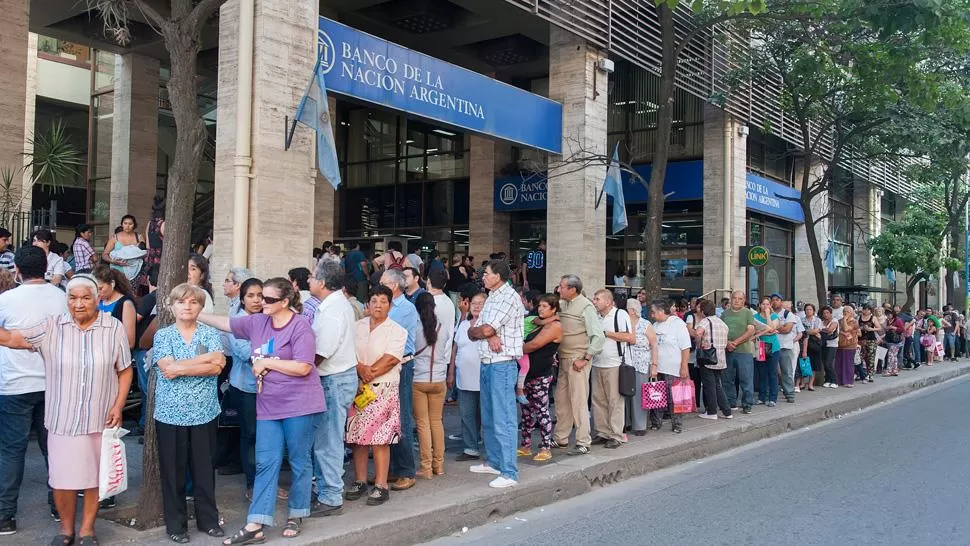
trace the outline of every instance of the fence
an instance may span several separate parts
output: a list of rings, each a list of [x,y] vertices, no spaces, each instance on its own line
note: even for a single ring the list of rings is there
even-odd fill
[[[27,211],[10,211],[0,210],[0,225],[12,233],[11,241],[14,246],[18,246],[28,241],[31,234],[38,229],[49,229],[53,231],[57,225],[57,202],[52,200],[50,208]]]

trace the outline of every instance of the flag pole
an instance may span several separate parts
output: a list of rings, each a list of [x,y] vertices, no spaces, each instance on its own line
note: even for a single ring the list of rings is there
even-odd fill
[[[284,151],[287,151],[291,145],[297,123],[297,119],[306,102],[309,90],[313,83],[313,80],[316,76],[319,69],[321,60],[319,54],[318,55],[310,79],[298,106],[297,110],[297,114],[291,124],[289,121],[288,116],[285,116],[284,121],[285,136],[284,143]]]

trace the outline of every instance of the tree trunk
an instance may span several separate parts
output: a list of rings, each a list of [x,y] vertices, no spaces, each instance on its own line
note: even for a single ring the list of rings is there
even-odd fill
[[[965,240],[966,234],[963,230],[963,210],[958,211],[959,218],[955,221],[950,223],[949,245],[952,250],[950,256],[961,258],[960,263],[964,264],[966,259],[965,252]],[[947,269],[946,278],[947,301],[957,310],[962,310],[966,309],[966,292],[962,285],[958,287],[953,281],[953,276],[955,272],[960,277],[961,269]],[[966,278],[963,282],[967,282]]]
[[[816,289],[817,305],[821,307],[827,304],[827,283],[825,267],[821,255],[819,243],[815,230],[816,220],[813,214],[811,203],[813,197],[810,184],[811,168],[811,163],[806,160],[802,175],[803,179],[801,196],[799,201],[803,212],[807,240],[810,252],[808,257],[811,261],[816,282]]]
[[[650,182],[648,188],[647,216],[643,234],[646,258],[646,272],[644,278],[644,288],[650,297],[662,297],[661,284],[662,261],[661,257],[664,204],[664,182],[667,168],[673,119],[675,80],[677,60],[675,55],[676,39],[672,11],[665,5],[660,5],[657,9],[661,27],[662,47],[662,59],[660,85],[660,94],[658,98],[657,124]]]
[[[164,36],[171,61],[171,75],[167,86],[176,128],[176,141],[173,162],[168,175],[166,202],[166,232],[159,273],[158,296],[158,312],[159,328],[172,323],[172,315],[164,302],[170,290],[187,279],[187,265],[197,181],[206,137],[206,129],[197,107],[196,70],[199,47],[198,37],[176,25],[177,32],[166,32]],[[155,373],[150,375],[143,455],[143,473],[138,506],[138,527],[147,528],[161,523],[162,505],[156,433],[152,413],[154,405]]]
[[[906,298],[905,302],[902,306],[902,309],[908,312],[911,312],[913,304],[915,300],[915,293],[914,293],[916,285],[923,279],[923,273],[917,273],[917,274],[910,276],[907,281],[905,289]]]

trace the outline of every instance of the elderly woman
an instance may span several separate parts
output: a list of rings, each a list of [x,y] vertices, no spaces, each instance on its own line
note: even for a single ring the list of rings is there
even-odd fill
[[[153,361],[160,371],[156,388],[154,415],[156,425],[165,525],[170,540],[177,543],[189,543],[185,483],[186,468],[191,472],[194,486],[195,519],[198,529],[210,536],[219,537],[225,535],[219,524],[219,514],[216,506],[213,458],[216,448],[217,419],[221,411],[218,395],[218,376],[225,364],[220,333],[212,327],[197,322],[205,301],[205,292],[197,286],[184,283],[170,291],[168,302],[176,323],[155,332]]]
[[[357,323],[355,331],[358,364],[357,371],[361,383],[360,392],[370,390],[375,398],[362,407],[358,407],[356,399],[348,415],[346,442],[352,446],[355,482],[345,490],[345,498],[352,501],[362,498],[367,490],[368,451],[372,449],[375,472],[374,486],[367,499],[367,505],[381,505],[389,499],[388,477],[390,458],[390,445],[400,441],[401,431],[399,388],[401,365],[408,331],[387,317],[393,301],[393,293],[383,285],[374,288],[369,303],[370,315]]]
[[[34,349],[44,358],[46,378],[45,405],[45,427],[48,431],[49,483],[53,491],[55,505],[61,517],[60,532],[52,541],[53,545],[68,545],[74,543],[77,497],[77,491],[84,491],[81,525],[79,529],[80,544],[97,544],[94,528],[98,507],[99,472],[102,430],[120,425],[124,406],[132,379],[131,358],[128,338],[121,323],[104,313],[98,311],[98,284],[91,276],[77,274],[67,283],[68,315],[54,316],[38,324],[19,331],[10,331],[0,328],[0,345],[17,349]]]
[[[649,411],[642,408],[641,397],[639,393],[642,389],[642,385],[650,381],[650,367],[657,357],[657,336],[650,321],[643,317],[643,308],[639,298],[626,300],[626,307],[637,342],[629,345],[631,358],[630,363],[636,370],[637,394],[627,398],[626,403],[631,427],[634,434],[638,436],[644,436],[647,430],[649,417]]]
[[[232,366],[229,373],[229,387],[225,396],[229,398],[228,405],[236,409],[239,417],[239,456],[246,483],[247,498],[251,500],[256,471],[255,461],[257,380],[252,367],[252,345],[247,339],[239,339],[226,333],[225,344],[232,357]],[[249,278],[240,285],[238,306],[229,310],[235,316],[244,316],[262,313],[263,303],[263,283],[259,279]]]
[[[697,344],[698,351],[697,362],[703,387],[704,406],[705,410],[699,417],[716,421],[719,408],[726,419],[734,418],[723,387],[721,375],[727,366],[726,348],[728,339],[728,327],[716,314],[716,308],[712,301],[705,299],[699,299],[696,306],[694,334]],[[710,349],[715,349],[716,363],[706,357],[705,353],[709,353]]]
[[[855,357],[858,350],[858,345],[860,330],[853,308],[846,307],[841,321],[835,360],[837,380],[838,384],[850,388],[854,386],[854,380],[856,373]],[[864,370],[862,380],[866,379]]]
[[[532,456],[532,440],[533,432],[539,430],[540,448],[534,457],[534,461],[543,462],[551,459],[553,424],[549,411],[550,397],[550,389],[554,376],[556,356],[563,336],[561,323],[558,317],[560,308],[559,299],[551,294],[544,294],[539,299],[536,309],[542,324],[524,339],[523,351],[529,358],[529,367],[525,380],[524,392],[527,402],[522,408],[521,427],[521,446],[518,450],[518,456]]]
[[[287,278],[273,278],[264,283],[262,295],[262,313],[229,318],[202,314],[199,320],[221,330],[231,332],[235,338],[249,340],[252,347],[252,369],[257,380],[256,413],[256,472],[253,496],[245,526],[223,542],[227,545],[261,543],[265,541],[264,526],[274,524],[279,475],[285,448],[292,472],[291,487],[288,500],[289,514],[282,534],[286,539],[300,535],[303,518],[310,515],[312,471],[311,454],[316,418],[325,408],[322,387],[315,369],[315,339],[310,324],[298,315],[302,309],[299,295]]]

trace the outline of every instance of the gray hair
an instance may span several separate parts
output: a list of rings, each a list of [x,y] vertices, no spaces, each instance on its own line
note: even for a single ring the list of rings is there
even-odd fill
[[[77,288],[86,288],[91,291],[92,296],[96,299],[98,299],[99,286],[97,281],[91,274],[76,274],[67,282],[66,291],[69,294],[72,289]]]
[[[318,280],[323,282],[327,289],[333,292],[341,291],[345,284],[345,273],[341,265],[331,261],[321,260],[318,264],[314,276]]]
[[[629,311],[633,311],[639,316],[642,312],[642,306],[638,299],[634,298],[630,298],[626,300],[626,309]]]
[[[244,267],[231,267],[229,271],[229,276],[235,283],[240,284],[252,278],[255,278],[255,275],[248,269]]]
[[[563,275],[562,280],[566,281],[567,287],[575,289],[577,293],[581,293],[583,290],[583,284],[579,276],[573,274]]]
[[[406,284],[404,276],[402,271],[394,269],[387,269],[382,275],[382,280],[387,279],[394,284],[397,285],[398,289],[401,293],[404,293],[406,289]]]

